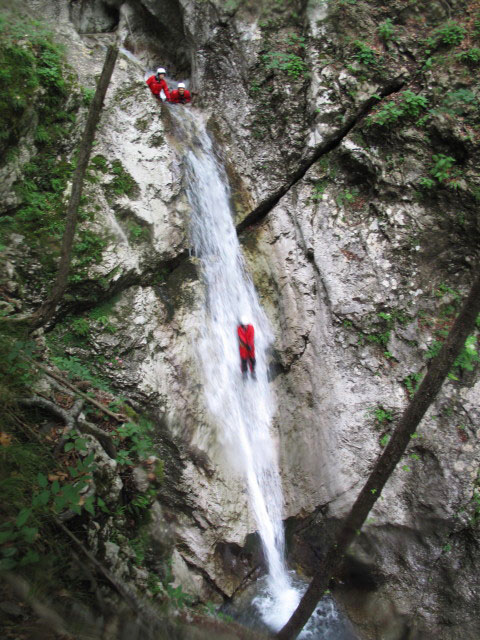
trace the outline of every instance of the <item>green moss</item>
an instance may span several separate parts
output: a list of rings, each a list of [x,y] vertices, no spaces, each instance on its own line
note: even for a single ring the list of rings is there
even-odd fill
[[[116,160],[111,163],[111,172],[114,176],[113,180],[106,187],[107,198],[111,201],[114,197],[118,197],[123,195],[132,196],[138,189],[138,185],[130,174],[124,168],[120,160]]]
[[[26,20],[18,21],[14,18],[0,15],[0,150],[10,148],[33,126],[35,143],[32,159],[23,166],[23,178],[15,186],[21,204],[14,214],[0,218],[0,237],[8,246],[8,236],[13,232],[26,236],[29,250],[42,266],[44,279],[49,279],[54,271],[58,248],[64,229],[65,201],[64,192],[73,171],[73,164],[66,158],[68,150],[63,142],[71,138],[79,100],[75,100],[76,90],[71,72],[64,62],[62,49],[54,43],[50,35],[39,23]],[[6,160],[14,160],[11,153]]]
[[[164,145],[165,141],[164,137],[160,134],[154,134],[149,138],[148,142],[150,146],[155,147],[159,147]]]
[[[149,122],[148,118],[140,118],[135,121],[135,125],[134,125],[137,130],[141,132],[145,132],[148,128],[149,126]]]

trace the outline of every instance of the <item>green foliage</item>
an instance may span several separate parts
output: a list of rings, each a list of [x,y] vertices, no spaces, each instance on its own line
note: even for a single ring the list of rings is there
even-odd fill
[[[135,122],[135,128],[139,131],[143,133],[149,128],[149,119],[147,118],[138,118]]]
[[[92,101],[95,94],[95,89],[91,88],[82,87],[81,92],[82,92],[83,102],[85,106],[89,106]]]
[[[77,231],[76,240],[73,247],[72,268],[69,277],[69,282],[74,283],[80,282],[88,277],[88,269],[93,264],[98,264],[101,262],[104,248],[108,245],[108,240],[99,236],[95,231],[81,226]]]
[[[403,381],[410,397],[414,395],[418,389],[421,381],[423,377],[421,373],[417,372],[418,373],[413,373],[408,375]]]
[[[143,565],[149,544],[149,537],[146,531],[140,531],[139,535],[134,538],[129,540],[129,545],[133,551],[135,555],[135,560],[136,564],[140,566]]]
[[[375,114],[368,119],[368,124],[376,124],[380,126],[386,126],[394,123],[402,117],[404,113],[400,106],[396,102],[390,101],[382,106]]]
[[[462,350],[454,362],[454,367],[468,371],[472,371],[476,363],[480,362],[480,358],[476,347],[477,345],[477,340],[474,334],[468,337]],[[457,379],[453,373],[449,373],[449,377],[452,379]]]
[[[395,32],[395,28],[390,18],[389,18],[379,25],[378,30],[379,37],[385,42],[387,42],[394,39]]]
[[[389,434],[385,434],[380,438],[380,442],[379,440],[381,446],[384,447],[388,444],[389,441],[391,436]]]
[[[308,67],[301,56],[303,50],[306,46],[304,37],[295,33],[290,33],[285,37],[279,39],[276,34],[273,40],[270,34],[265,35],[265,47],[266,53],[259,56],[266,70],[278,70],[286,72],[287,76],[296,80],[308,76]],[[253,81],[250,88],[250,94],[254,97],[260,94],[262,90],[257,81]]]
[[[428,49],[433,50],[455,46],[459,45],[464,39],[466,32],[464,28],[455,22],[450,21],[436,29],[430,38],[428,38],[426,44]]]
[[[134,244],[139,242],[148,240],[150,237],[150,232],[148,227],[139,225],[131,221],[130,220],[127,224],[129,236],[130,241]]]
[[[410,90],[406,90],[399,95],[398,102],[391,101],[383,105],[373,116],[369,117],[367,121],[369,125],[374,124],[380,126],[389,126],[404,118],[419,116],[420,112],[428,107],[428,99],[424,96],[415,93]]]
[[[356,198],[358,197],[359,193],[358,189],[354,188],[351,190],[346,190],[342,192],[337,196],[336,200],[338,207],[343,207],[353,203]]]
[[[430,189],[434,187],[435,185],[435,181],[429,178],[423,177],[419,179],[419,184],[422,188],[426,189]]]
[[[190,606],[194,603],[194,598],[188,594],[184,593],[181,585],[174,587],[169,583],[167,586],[167,593],[170,599],[173,603],[176,608],[182,609],[186,606]]]
[[[473,47],[464,51],[463,51],[456,56],[458,60],[467,65],[471,67],[475,67],[479,66],[480,62],[480,48],[476,47]]]
[[[35,342],[29,338],[26,330],[12,328],[5,324],[0,326],[0,352],[2,355],[2,360],[0,368],[0,402],[4,407],[18,395],[25,393],[32,384],[36,377],[33,371],[32,366],[25,358],[33,356],[36,348]]]
[[[87,319],[81,317],[77,317],[72,320],[70,324],[71,329],[74,334],[82,336],[87,336],[90,332],[90,325]]]
[[[358,61],[362,64],[368,66],[376,64],[376,54],[374,50],[367,46],[364,42],[358,40],[354,42],[355,50],[355,56]]]
[[[392,329],[394,325],[394,317],[391,313],[381,312],[377,314],[377,317],[380,322],[383,329],[370,334],[366,334],[365,338],[369,343],[381,345],[385,347],[388,343],[390,339]]]
[[[478,108],[478,101],[474,93],[468,89],[461,88],[457,90],[448,92],[445,96],[438,110],[440,112],[447,113],[453,115],[464,115],[470,110]]]
[[[148,420],[144,418],[139,418],[138,422],[127,422],[115,430],[115,437],[122,448],[117,453],[117,463],[124,465],[129,465],[135,462],[144,460],[150,456],[154,448],[153,441],[150,435],[154,429],[153,424]],[[163,466],[162,468],[162,476],[163,474]]]
[[[86,497],[81,494],[89,485],[93,468],[93,454],[87,455],[75,465],[67,468],[72,481],[60,481],[60,476],[49,474],[53,462],[46,453],[44,445],[13,441],[9,446],[1,448],[0,483],[4,521],[0,527],[0,570],[10,570],[37,563],[41,561],[42,534],[54,514],[58,514],[67,509],[79,514],[84,509],[94,515],[95,495]],[[72,432],[66,446],[71,445],[70,450],[81,452],[86,450],[85,441],[78,433]]]
[[[382,406],[384,405],[378,405],[370,410],[376,421],[380,425],[394,421],[393,420],[393,416],[392,412]]]
[[[107,192],[110,198],[113,196],[120,196],[124,195],[129,196],[133,195],[137,188],[137,184],[130,174],[125,170],[120,160],[114,160],[111,165],[111,171],[114,177],[107,188]]]
[[[448,296],[452,298],[455,304],[458,304],[461,300],[461,296],[459,292],[448,285],[442,282],[438,286],[435,291],[435,296],[438,298],[442,298]]]
[[[235,621],[232,617],[227,614],[225,614],[219,610],[219,605],[215,605],[215,604],[211,602],[207,602],[204,606],[204,613],[209,616],[227,623]]]
[[[476,39],[480,39],[480,14],[477,14],[474,19],[473,26],[472,37]]]
[[[44,126],[46,121],[52,119],[67,95],[68,87],[62,72],[63,60],[63,53],[60,47],[53,42],[49,33],[37,22],[26,19],[18,20],[0,14],[0,150],[5,148],[18,139],[24,126],[32,100],[37,92],[43,92],[40,121]]]
[[[314,185],[311,198],[314,202],[321,201],[327,185],[328,181],[324,179],[323,179],[319,181]]]
[[[98,154],[91,159],[90,164],[95,170],[99,171],[104,174],[108,172],[108,162],[106,158],[102,155]]]
[[[438,180],[439,183],[445,180],[449,177],[451,168],[455,162],[455,158],[441,154],[435,154],[431,157],[434,163],[430,171],[431,175]]]
[[[407,90],[400,94],[401,100],[401,105],[404,115],[411,116],[418,116],[422,110],[426,109],[428,105],[428,100],[426,97],[419,94],[416,94],[410,90]]]
[[[442,342],[435,340],[430,345],[428,351],[427,349],[426,357],[427,359],[431,359],[436,357],[440,351],[442,346]]]
[[[110,391],[108,384],[103,380],[92,374],[89,368],[81,362],[77,356],[69,356],[65,357],[59,356],[55,356],[50,359],[60,369],[68,374],[69,378],[74,379],[79,379],[88,381],[92,383],[92,386],[105,391]]]
[[[72,165],[65,158],[63,141],[69,139],[77,105],[75,98],[73,79],[64,62],[62,49],[52,41],[50,36],[39,23],[26,19],[18,20],[0,16],[0,152],[15,144],[33,122],[39,122],[33,133],[35,142],[31,159],[23,167],[23,178],[15,185],[20,205],[13,215],[5,216],[0,219],[0,235],[7,245],[10,233],[15,232],[26,236],[29,249],[43,265],[43,277],[48,278],[53,274],[58,243],[63,233],[65,204],[64,192],[72,173]]]
[[[291,53],[279,51],[272,51],[262,55],[262,61],[264,62],[266,69],[275,69],[284,71],[291,77],[295,79],[303,77],[309,69],[303,59],[295,53]]]

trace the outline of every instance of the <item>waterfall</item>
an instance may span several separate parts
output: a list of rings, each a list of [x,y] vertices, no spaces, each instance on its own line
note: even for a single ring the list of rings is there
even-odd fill
[[[252,281],[246,270],[232,217],[228,179],[222,166],[216,159],[212,144],[200,115],[193,110],[170,106],[178,136],[182,140],[186,175],[186,191],[192,209],[190,226],[191,240],[195,254],[200,261],[206,292],[204,315],[198,343],[198,353],[204,377],[204,390],[207,406],[218,425],[225,445],[233,452],[238,469],[245,479],[251,507],[254,514],[268,567],[268,582],[270,597],[276,612],[269,624],[279,628],[298,602],[298,593],[291,585],[284,561],[284,536],[282,518],[283,499],[275,448],[269,431],[274,411],[274,403],[267,376],[267,350],[273,339],[268,321],[261,307]],[[257,380],[242,378],[236,329],[240,317],[247,315],[255,330],[256,368]],[[272,611],[265,616],[272,618]]]

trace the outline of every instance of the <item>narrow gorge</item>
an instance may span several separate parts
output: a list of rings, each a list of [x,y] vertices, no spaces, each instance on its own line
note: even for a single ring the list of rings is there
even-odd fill
[[[480,138],[480,2],[464,0],[396,0],[388,4],[370,0],[1,0],[0,264],[1,424],[0,627],[4,638],[194,638],[268,638],[286,623],[329,548],[413,395],[443,345],[479,268]],[[479,640],[480,436],[479,318],[448,376],[358,535],[301,638],[336,640]],[[119,49],[84,180],[67,289],[49,321],[34,330],[28,320],[48,298],[55,279],[79,145],[109,45]],[[188,106],[154,100],[145,81],[162,65],[170,88],[184,81],[194,97]],[[255,326],[256,378],[241,375],[236,328],[243,315]]]

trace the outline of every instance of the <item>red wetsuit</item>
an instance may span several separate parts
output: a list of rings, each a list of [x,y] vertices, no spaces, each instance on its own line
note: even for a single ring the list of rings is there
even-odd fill
[[[249,324],[250,325],[239,325],[237,328],[239,343],[239,349],[241,361],[241,368],[243,373],[247,373],[247,363],[251,372],[254,373],[255,363],[254,329],[253,325]]]
[[[172,90],[170,98],[170,102],[175,103],[184,103],[182,104],[189,103],[191,100],[191,95],[190,93],[186,88],[183,95],[181,95],[178,90]]]
[[[165,79],[157,79],[156,75],[153,75],[147,79],[146,82],[150,89],[152,93],[155,97],[160,98],[160,93],[162,89],[165,93],[167,100],[170,100],[170,95],[171,95],[166,82]]]

